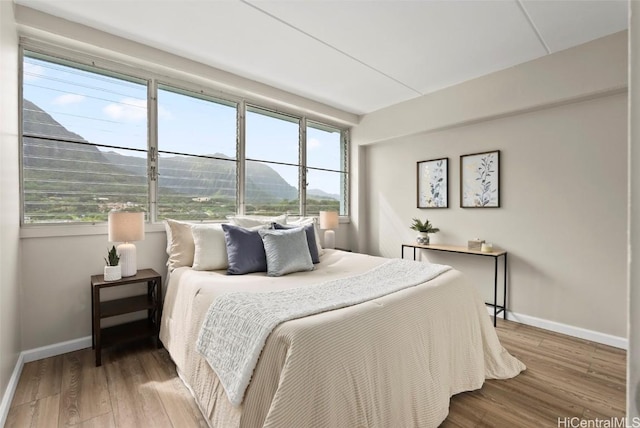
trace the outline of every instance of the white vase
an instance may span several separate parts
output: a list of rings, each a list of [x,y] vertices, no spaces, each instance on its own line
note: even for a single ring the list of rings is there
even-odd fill
[[[428,245],[429,243],[429,234],[426,232],[418,232],[418,234],[416,238],[416,243],[422,245]]]
[[[118,280],[122,278],[121,271],[121,267],[122,266],[119,265],[115,266],[105,266],[104,269],[104,280],[107,281],[113,281]]]

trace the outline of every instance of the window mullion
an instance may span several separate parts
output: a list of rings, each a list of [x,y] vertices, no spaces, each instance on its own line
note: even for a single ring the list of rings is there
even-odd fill
[[[245,198],[246,194],[245,190],[246,152],[245,138],[246,122],[246,103],[242,100],[237,106],[237,137],[236,150],[237,166],[236,170],[237,196],[237,213],[241,215],[245,214],[246,203]]]
[[[300,212],[301,216],[306,216],[306,196],[307,186],[306,149],[307,145],[306,142],[307,136],[306,129],[307,125],[305,116],[300,119],[299,130],[299,200]]]
[[[148,121],[148,153],[147,157],[148,165],[149,208],[148,222],[157,222],[157,207],[158,185],[157,174],[158,176],[158,132],[157,83],[156,79],[150,79],[148,83],[148,97],[147,101]]]
[[[350,195],[349,164],[349,142],[350,138],[349,134],[349,130],[343,130],[341,133],[341,167],[343,171],[341,178],[342,197],[340,202],[341,206],[341,214],[346,216],[350,215]]]

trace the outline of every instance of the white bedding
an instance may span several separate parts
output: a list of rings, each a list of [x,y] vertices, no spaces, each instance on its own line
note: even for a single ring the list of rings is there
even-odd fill
[[[285,322],[276,327],[266,342],[241,406],[237,407],[230,403],[216,375],[204,359],[196,352],[195,345],[206,312],[217,295],[233,291],[265,291],[301,287],[364,272],[383,263],[386,259],[344,252],[327,250],[316,270],[274,278],[259,274],[228,276],[221,272],[197,272],[187,268],[178,268],[172,273],[167,292],[161,328],[161,339],[171,355],[183,379],[190,387],[211,427],[315,427],[322,426],[339,427],[436,426],[447,416],[449,397],[457,392],[480,388],[485,378],[510,378],[525,368],[500,345],[483,303],[474,287],[458,271],[449,271],[428,282],[356,305]]]
[[[222,295],[215,299],[208,310],[195,347],[205,358],[219,378],[232,404],[237,405],[241,403],[266,339],[275,327],[285,321],[358,304],[425,282],[451,269],[450,266],[396,259],[392,259],[366,272],[306,287],[298,287],[285,290],[255,293],[251,292],[236,292]]]

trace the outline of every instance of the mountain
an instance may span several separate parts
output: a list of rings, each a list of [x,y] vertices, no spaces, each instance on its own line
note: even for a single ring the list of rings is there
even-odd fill
[[[326,192],[320,189],[308,189],[307,191],[307,195],[312,196],[318,199],[330,199],[339,201],[340,199],[340,195]]]
[[[137,186],[146,185],[145,171],[124,177],[120,176],[127,173],[116,165],[112,165],[104,155],[94,145],[55,141],[33,137],[25,137],[23,143],[23,167],[25,186],[25,193],[35,189],[48,192],[48,194],[57,196],[87,191],[87,186],[92,183],[100,184],[102,188],[113,185],[122,184]],[[88,143],[85,139],[79,135],[68,130],[54,119],[50,115],[28,100],[24,100],[23,109],[23,131],[25,135],[35,135],[47,138],[55,138],[64,139],[81,143]]]
[[[51,211],[64,213],[85,212],[88,217],[103,213],[105,201],[123,200],[135,205],[145,205],[148,198],[146,157],[129,156],[113,151],[102,151],[90,144],[81,136],[68,130],[42,109],[28,100],[24,100],[23,117],[23,129],[25,134],[74,141],[78,143],[63,142],[33,137],[24,137],[23,166],[25,189],[25,213],[36,215],[50,215]],[[227,205],[235,205],[236,181],[236,162],[220,154],[214,154],[218,159],[173,155],[161,155],[158,164],[160,196],[172,199],[172,209],[188,209],[184,206],[197,197],[199,202],[214,198],[220,203],[225,200]],[[298,197],[298,190],[283,179],[273,168],[264,163],[247,162],[246,201],[250,204],[273,203],[277,201],[295,201]],[[318,190],[310,190],[308,194],[323,200],[340,200],[337,196]]]
[[[236,161],[230,160],[175,155],[167,156],[161,155],[158,162],[159,182],[160,188],[169,190],[174,193],[187,194],[193,197],[235,197],[236,189]],[[267,165],[256,163],[247,163],[246,200],[252,203],[262,203],[277,200],[295,200],[298,196],[297,188],[290,185],[274,170]],[[128,170],[133,173],[146,166],[146,159],[126,156],[111,151],[102,153],[106,159],[112,164]],[[225,158],[226,156],[215,153],[216,157]]]

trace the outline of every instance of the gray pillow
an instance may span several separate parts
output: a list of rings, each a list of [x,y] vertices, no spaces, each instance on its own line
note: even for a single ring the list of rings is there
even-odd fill
[[[257,230],[251,230],[228,224],[221,224],[222,228],[224,232],[229,266],[226,272],[231,275],[238,275],[256,272],[263,272],[267,271],[267,263],[264,246],[261,238]]]
[[[313,264],[319,263],[319,256],[315,236],[314,224],[310,224],[303,226],[296,226],[284,225],[277,223],[273,223],[273,229],[286,229],[301,228],[305,231],[308,244],[309,251],[312,259]]]
[[[279,230],[275,229],[267,230],[259,230],[258,232],[264,244],[264,250],[266,254],[268,276],[280,276],[295,272],[308,271],[315,269],[310,255],[306,232],[300,228],[295,229]]]

